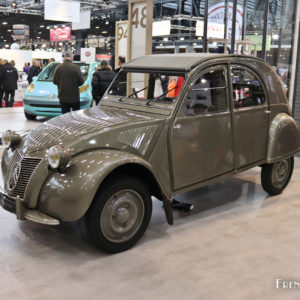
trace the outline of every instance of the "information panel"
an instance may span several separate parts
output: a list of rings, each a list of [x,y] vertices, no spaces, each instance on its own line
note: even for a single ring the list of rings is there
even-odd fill
[[[127,54],[127,49],[128,29],[128,21],[118,21],[116,23],[115,50],[115,68],[118,68],[118,56],[125,56],[127,62],[128,59]]]

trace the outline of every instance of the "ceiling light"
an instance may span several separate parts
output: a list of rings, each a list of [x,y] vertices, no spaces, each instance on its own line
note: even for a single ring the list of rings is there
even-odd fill
[[[8,24],[5,20],[3,23],[2,21],[2,25],[7,25]]]
[[[6,31],[10,32],[13,30],[10,29]]]
[[[107,19],[105,23],[107,25],[109,25],[109,21]]]
[[[102,31],[102,34],[107,34],[107,31]]]
[[[166,42],[168,41],[168,37],[164,37],[166,38],[162,39]]]
[[[98,29],[101,27],[98,26],[94,28]]]
[[[184,37],[180,37],[180,40],[183,41],[184,39]]]
[[[40,28],[44,28],[45,26],[44,25],[40,25]]]

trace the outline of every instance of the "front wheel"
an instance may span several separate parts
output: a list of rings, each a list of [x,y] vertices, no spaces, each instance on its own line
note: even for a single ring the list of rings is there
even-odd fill
[[[288,184],[292,175],[294,166],[294,158],[290,156],[290,158],[282,160],[278,162],[271,164],[266,164],[262,166],[261,179],[262,185],[264,190],[271,195],[276,195],[281,193]]]
[[[152,212],[152,203],[151,196],[146,185],[137,178],[127,176],[125,177],[116,177],[105,184],[105,186],[98,191],[93,202],[85,216],[85,224],[87,232],[94,244],[106,252],[113,253],[124,251],[132,247],[143,235],[149,223]]]
[[[29,113],[25,111],[24,110],[24,114],[27,120],[36,120],[36,117],[38,116]]]

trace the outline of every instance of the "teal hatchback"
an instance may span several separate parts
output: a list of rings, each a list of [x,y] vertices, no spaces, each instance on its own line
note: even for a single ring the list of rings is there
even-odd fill
[[[61,115],[61,108],[58,97],[58,91],[57,86],[52,83],[55,70],[60,63],[54,62],[44,68],[40,74],[36,77],[34,77],[33,81],[28,88],[23,99],[24,105],[24,111],[25,117],[29,120],[34,120],[38,116],[44,116],[49,117]],[[97,61],[89,64],[82,62],[74,62],[79,66],[85,80],[84,84],[80,88],[80,105],[81,109],[89,107],[92,105],[92,89],[91,84],[93,73],[98,65]]]

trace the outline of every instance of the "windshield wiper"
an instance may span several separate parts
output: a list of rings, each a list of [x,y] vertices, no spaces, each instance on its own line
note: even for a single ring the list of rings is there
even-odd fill
[[[137,91],[133,93],[128,96],[124,95],[126,96],[121,96],[118,100],[119,102],[123,102],[122,101],[125,97],[129,98],[133,96],[138,94],[140,92],[148,88],[148,86],[144,88]]]
[[[147,105],[149,105],[151,101],[155,100],[155,101],[161,98],[166,95],[171,91],[177,88],[177,84],[176,86],[168,90],[159,96],[160,97],[149,99],[146,104]]]

